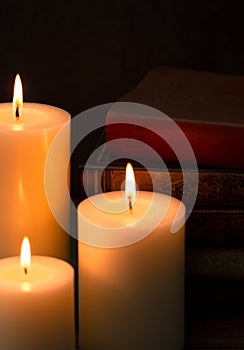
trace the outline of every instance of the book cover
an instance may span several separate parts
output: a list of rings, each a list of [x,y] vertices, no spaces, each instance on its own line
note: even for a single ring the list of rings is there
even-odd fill
[[[130,102],[150,106],[162,112],[175,121],[188,139],[195,154],[198,165],[228,168],[244,168],[244,146],[243,142],[244,132],[244,76],[235,76],[196,71],[184,69],[161,67],[150,71],[137,87],[121,98],[118,102]],[[117,146],[108,144],[108,152],[118,156],[127,154],[128,157],[135,159],[144,159],[155,157],[152,153],[130,141],[134,139],[145,143],[154,149],[165,161],[174,162],[178,161],[177,156],[170,146],[155,130],[161,130],[167,127],[167,122],[158,115],[144,115],[135,108],[133,114],[123,113],[123,107],[120,103],[118,109],[115,105],[107,115],[106,136],[107,142],[116,139],[123,138],[127,140]],[[168,136],[175,142],[178,136],[175,132]],[[183,156],[185,163],[189,161],[187,151]],[[146,126],[141,128],[141,119]]]

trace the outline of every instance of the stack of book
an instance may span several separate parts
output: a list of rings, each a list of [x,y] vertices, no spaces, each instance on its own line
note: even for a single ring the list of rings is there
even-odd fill
[[[244,219],[244,91],[244,76],[232,76],[175,68],[161,67],[150,71],[137,87],[121,98],[119,102],[141,103],[139,105],[147,105],[165,113],[177,123],[184,133],[189,141],[196,157],[199,169],[199,185],[198,194],[195,206],[190,218],[187,223],[187,247],[212,248],[237,248],[244,247],[244,237],[243,233]],[[136,107],[131,109],[133,113],[128,115],[128,108],[116,103],[107,115],[106,136],[106,148],[94,163],[88,174],[84,178],[95,193],[99,184],[100,170],[106,168],[102,176],[103,191],[117,190],[124,180],[125,161],[120,160],[106,167],[110,158],[121,159],[126,154],[131,160],[136,160],[135,165],[137,183],[140,189],[152,191],[152,175],[154,186],[154,190],[166,193],[172,186],[172,194],[181,200],[184,185],[190,197],[195,184],[192,183],[194,170],[189,163],[184,172],[185,184],[183,184],[182,172],[175,154],[163,140],[158,140],[156,135],[146,128],[137,128],[136,121],[146,120],[148,127],[155,124],[158,129],[165,127],[165,120],[156,115],[143,114],[143,109]],[[141,152],[140,145],[130,144],[130,139],[142,141],[152,147],[167,162],[171,180],[163,173],[156,159],[150,159],[150,175],[141,164],[148,156],[145,152]],[[118,146],[108,142],[117,138],[122,139]]]
[[[187,223],[187,247],[228,249],[244,247],[243,229],[244,225],[244,100],[244,76],[237,76],[220,74],[169,67],[160,67],[151,70],[138,85],[118,101],[122,103],[115,104],[107,115],[106,138],[108,144],[106,152],[111,155],[121,158],[125,153],[129,157],[138,161],[149,158],[145,148],[140,147],[140,143],[134,143],[130,140],[140,141],[152,147],[163,160],[169,163],[169,168],[174,196],[180,199],[183,189],[183,180],[177,157],[168,144],[160,136],[160,130],[168,127],[167,120],[156,111],[162,112],[173,120],[181,129],[190,143],[196,158],[199,169],[199,188],[196,204],[190,218]],[[153,175],[156,179],[156,190],[162,192],[170,185],[165,182],[167,177],[157,169],[157,164],[155,160],[155,165],[151,162]],[[104,185],[107,191],[121,181],[118,171],[107,169],[105,176]],[[139,166],[137,172],[139,186],[152,190],[148,176]],[[187,179],[184,185],[188,189],[190,197],[193,186],[191,165],[183,176]],[[166,134],[169,140],[175,140],[179,136],[169,129]],[[187,152],[183,150],[181,155],[185,164],[189,161]],[[126,140],[117,145],[108,142],[119,138]],[[209,264],[202,266],[198,264],[199,272],[203,273]],[[152,107],[150,116],[150,109],[143,109],[143,104]],[[151,158],[156,153],[150,153]],[[112,176],[112,180],[107,179]]]

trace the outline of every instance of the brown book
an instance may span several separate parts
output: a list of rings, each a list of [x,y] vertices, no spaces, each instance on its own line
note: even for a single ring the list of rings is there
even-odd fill
[[[191,191],[193,184],[193,172],[190,167],[184,174],[186,181],[183,185],[183,180],[182,171],[174,164],[169,164],[168,169],[170,177],[170,182],[166,172],[161,171],[158,162],[151,163],[151,168],[147,170],[140,163],[125,159],[120,159],[112,163],[108,164],[109,157],[106,152],[103,152],[93,165],[87,168],[85,174],[83,171],[83,166],[80,166],[81,176],[81,188],[83,187],[82,183],[85,182],[86,187],[90,189],[90,193],[96,194],[101,180],[103,191],[111,191],[120,190],[122,182],[125,180],[125,167],[128,160],[132,163],[135,173],[136,180],[139,190],[152,191],[154,186],[154,190],[158,192],[169,194],[169,190],[172,186],[172,195],[177,198],[181,199],[184,185],[187,189],[186,191],[190,201]],[[195,206],[195,210],[244,210],[244,172],[240,170],[198,168],[199,182],[198,193]]]
[[[235,76],[176,68],[160,67],[150,71],[137,87],[122,97],[118,102],[132,102],[150,106],[164,113],[175,121],[189,140],[199,165],[228,168],[244,168],[244,145],[243,141],[244,135],[244,76]],[[144,116],[135,110],[130,114],[124,113],[123,106],[115,107],[107,114],[107,123],[118,123],[106,126],[106,137],[108,141],[118,138],[129,138],[141,141],[152,147],[165,161],[176,162],[177,156],[163,139],[151,129],[158,130],[167,127],[166,121],[157,116],[151,115]],[[133,159],[147,159],[154,156],[136,145],[127,141],[118,146],[108,145],[108,151],[112,154],[119,156],[126,154]],[[189,161],[187,152],[182,154],[185,162]],[[140,122],[142,118],[148,127],[140,127]],[[172,139],[178,136],[172,133]]]
[[[231,170],[211,169],[201,168],[199,171],[199,183],[198,194],[193,211],[186,224],[187,228],[186,240],[188,246],[230,248],[239,247],[244,245],[244,237],[243,233],[244,221],[244,172]],[[120,190],[125,177],[125,169],[127,160],[123,159],[119,160],[107,165],[107,154],[105,151],[93,166],[87,168],[84,170],[81,166],[81,188],[83,188],[83,183],[89,190],[89,195],[98,193],[100,183],[104,192],[111,191]],[[152,177],[155,191],[168,194],[167,190],[172,185],[172,195],[181,200],[183,188],[183,179],[181,170],[175,167],[171,164],[168,168],[171,180],[171,185],[166,174],[157,168],[157,163],[150,169],[150,173],[138,163],[132,162],[135,172],[135,177],[139,190],[152,191]],[[190,168],[187,173],[184,174],[186,179],[185,185],[187,194],[186,199],[191,197],[192,179],[192,172]]]

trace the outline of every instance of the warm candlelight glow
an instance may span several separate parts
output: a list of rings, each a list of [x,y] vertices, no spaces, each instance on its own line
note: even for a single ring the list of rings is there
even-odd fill
[[[126,171],[125,190],[125,195],[127,199],[128,197],[129,203],[129,208],[132,209],[133,204],[136,198],[136,189],[135,178],[133,168],[131,164],[129,162],[126,167]]]
[[[17,74],[15,79],[14,88],[13,101],[13,105],[12,103],[14,116],[15,117],[17,121],[21,115],[22,111],[23,103],[23,92],[21,80],[19,74]]]
[[[20,257],[20,261],[21,267],[24,271],[26,275],[27,274],[29,269],[30,269],[31,259],[31,254],[30,245],[28,237],[24,237],[24,238],[22,242]]]

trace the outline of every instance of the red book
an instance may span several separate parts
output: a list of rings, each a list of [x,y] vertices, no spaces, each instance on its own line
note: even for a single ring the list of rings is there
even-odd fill
[[[150,71],[137,87],[121,98],[118,102],[132,102],[149,106],[161,111],[174,120],[184,133],[191,145],[199,166],[207,166],[231,168],[244,168],[244,84],[244,76],[226,75],[175,68],[161,67]],[[143,108],[134,108],[133,113],[124,112],[119,103],[119,112],[115,105],[107,115],[106,136],[106,142],[119,138],[127,138],[126,142],[121,142],[117,145],[107,144],[108,152],[118,157],[126,157],[136,159],[153,159],[154,155],[138,145],[131,143],[129,139],[142,141],[150,146],[167,162],[177,162],[177,156],[169,145],[156,133],[151,130],[160,130],[167,127],[167,122],[161,117],[161,113],[152,113],[152,115],[143,112]],[[184,163],[189,161],[187,152],[182,151]],[[177,132],[169,136],[174,141],[178,139]],[[138,126],[143,121],[147,127]]]

